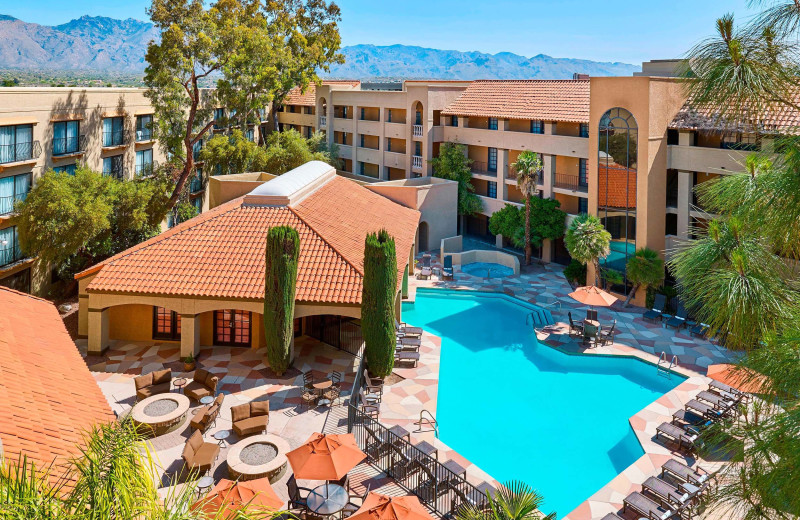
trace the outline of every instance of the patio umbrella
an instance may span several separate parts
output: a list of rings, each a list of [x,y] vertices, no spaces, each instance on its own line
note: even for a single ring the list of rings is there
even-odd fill
[[[236,511],[246,505],[253,508],[261,508],[265,510],[278,511],[284,507],[285,502],[275,493],[267,477],[250,481],[234,482],[227,479],[221,479],[207,495],[192,506],[192,510],[200,510],[213,515],[224,509],[220,519],[236,518]]]
[[[304,444],[286,454],[287,458],[293,469],[295,478],[311,480],[338,480],[345,476],[348,472],[366,458],[366,454],[359,449],[352,434],[338,434],[324,435],[320,433],[314,433]]]
[[[616,297],[593,285],[591,286],[585,286],[577,288],[576,290],[569,294],[569,296],[580,303],[594,307],[599,306],[603,307],[610,306],[618,299]]]
[[[392,497],[372,492],[370,492],[362,505],[348,520],[432,520],[431,516],[416,496],[410,495],[396,497]]]
[[[761,393],[768,385],[767,377],[750,369],[737,369],[736,365],[728,364],[715,364],[709,366],[707,370],[707,376],[710,378],[747,393]]]

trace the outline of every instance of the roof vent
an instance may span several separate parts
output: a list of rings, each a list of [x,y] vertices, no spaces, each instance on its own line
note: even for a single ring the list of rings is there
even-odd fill
[[[281,175],[259,186],[244,197],[243,205],[248,206],[290,206],[296,204],[335,177],[336,173],[335,168],[321,161],[311,161],[303,165]]]

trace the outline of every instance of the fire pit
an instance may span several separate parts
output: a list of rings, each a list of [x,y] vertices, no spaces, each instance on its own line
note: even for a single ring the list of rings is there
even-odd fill
[[[131,411],[131,417],[137,426],[143,433],[153,436],[158,436],[175,430],[185,422],[190,403],[189,398],[182,394],[172,393],[164,393],[149,397],[136,404]]]
[[[286,454],[290,449],[288,443],[280,437],[270,434],[252,436],[237,443],[228,451],[227,460],[229,477],[233,480],[250,480],[267,477],[272,484],[278,481],[285,472],[287,464]]]

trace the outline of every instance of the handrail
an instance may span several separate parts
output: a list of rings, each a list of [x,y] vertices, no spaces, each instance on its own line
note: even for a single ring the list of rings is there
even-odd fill
[[[438,423],[432,413],[428,410],[423,408],[420,412],[420,417],[419,421],[415,422],[418,428],[415,433],[423,432],[423,424],[427,424],[433,428],[436,438],[440,437],[439,436]],[[429,417],[423,415],[427,413]]]

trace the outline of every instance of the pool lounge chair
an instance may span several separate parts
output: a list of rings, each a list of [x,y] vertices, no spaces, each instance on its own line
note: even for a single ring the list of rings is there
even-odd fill
[[[454,270],[452,262],[452,255],[445,255],[444,260],[442,271],[442,279],[448,279],[452,280],[454,277]]]
[[[699,438],[699,434],[695,433],[691,433],[685,429],[668,422],[665,422],[656,428],[656,440],[662,435],[669,438],[678,444],[678,448],[679,450],[685,447],[689,451],[693,451],[695,448],[695,441]]]
[[[400,345],[404,347],[414,347],[419,348],[421,345],[421,338],[417,337],[397,337],[397,345]]]
[[[666,296],[662,294],[656,294],[653,307],[649,310],[644,313],[642,317],[647,320],[654,321],[663,319],[663,314],[664,308],[666,304]]]
[[[723,391],[729,394],[739,396],[744,396],[744,393],[739,390],[724,383],[712,379],[709,385],[710,389],[714,389]]]
[[[708,333],[710,329],[710,325],[703,323],[696,323],[690,330],[690,335],[700,338],[706,338]]]
[[[416,274],[418,279],[429,279],[432,274],[432,270],[430,267],[426,267],[422,266],[420,272]]]
[[[672,423],[680,427],[691,426],[701,429],[711,425],[713,421],[705,417],[700,416],[689,410],[682,409],[676,411],[672,416],[673,418]]]
[[[570,328],[569,335],[583,336],[584,327],[583,323],[580,322],[576,324],[573,320],[571,313],[572,312],[568,312]]]
[[[638,492],[633,492],[623,500],[623,514],[629,508],[648,519],[653,519],[666,520],[676,518],[680,516],[680,511],[662,506]]]
[[[678,304],[678,308],[676,314],[672,317],[668,319],[666,323],[665,322],[666,327],[671,327],[677,329],[682,328],[686,323],[688,313],[684,306],[682,302]]]
[[[395,362],[403,362],[412,364],[413,367],[416,367],[420,359],[420,355],[419,352],[401,351],[395,351]]]
[[[696,399],[692,399],[686,403],[685,408],[697,412],[703,416],[713,420],[722,418],[726,412],[719,410],[708,404],[701,402]]]
[[[643,489],[660,499],[663,503],[675,508],[691,507],[700,490],[694,490],[691,492],[681,489],[665,481],[660,478],[651,476],[642,485]]]
[[[710,403],[718,410],[728,410],[739,403],[741,399],[729,399],[718,394],[707,391],[702,391],[697,394],[697,399]]]
[[[423,333],[423,329],[419,327],[410,326],[405,323],[399,322],[395,319],[395,325],[397,333],[405,337],[420,337]]]
[[[675,459],[669,459],[662,467],[662,476],[668,473],[674,477],[683,481],[705,489],[713,478],[713,475],[704,470],[699,467],[695,470]]]

